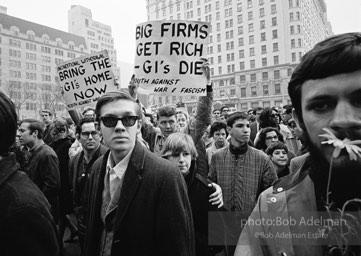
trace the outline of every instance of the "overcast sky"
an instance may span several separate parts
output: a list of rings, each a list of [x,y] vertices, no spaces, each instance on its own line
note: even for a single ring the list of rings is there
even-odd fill
[[[0,5],[8,8],[7,13],[9,15],[65,31],[67,31],[67,15],[71,5],[81,5],[92,10],[93,19],[100,22],[111,26],[116,48],[118,52],[118,61],[133,63],[135,54],[135,38],[134,33],[136,24],[146,21],[146,0],[79,0],[77,1],[67,0],[0,0]],[[346,32],[358,31],[361,32],[361,0],[326,0],[328,11],[328,17],[335,34]]]

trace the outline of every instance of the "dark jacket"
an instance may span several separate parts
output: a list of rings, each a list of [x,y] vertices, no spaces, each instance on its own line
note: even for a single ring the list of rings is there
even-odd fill
[[[177,168],[168,161],[157,156],[136,142],[126,171],[124,175],[124,179],[113,224],[114,237],[111,246],[111,255],[154,255],[175,256],[179,255],[190,256],[194,255],[194,237],[191,211],[184,180]],[[104,156],[99,158],[94,164],[89,182],[89,195],[90,203],[88,210],[87,230],[85,241],[84,255],[91,256],[99,255],[101,236],[104,225],[101,218],[102,194],[104,187],[104,179],[109,151]]]
[[[70,187],[69,168],[68,169],[69,163],[69,149],[72,144],[74,139],[70,137],[66,137],[52,142],[50,145],[55,152],[57,156],[59,161],[59,165],[60,183],[61,183],[59,199],[60,199],[60,212],[62,215],[66,214],[70,214],[72,211],[72,196]]]
[[[42,191],[52,207],[53,213],[55,218],[57,219],[59,212],[59,196],[60,184],[59,163],[58,158],[56,154],[52,148],[45,144],[43,144],[33,152],[31,158],[30,157],[29,175],[32,180],[39,188]]]
[[[78,230],[81,234],[85,235],[85,220],[86,212],[85,205],[87,205],[87,194],[85,190],[93,165],[98,158],[106,153],[107,148],[100,144],[98,148],[94,153],[93,157],[89,163],[87,164],[86,168],[83,174],[83,164],[84,152],[83,150],[69,160],[69,170],[71,182],[71,187],[74,206],[74,209],[77,215],[78,225]]]
[[[28,177],[25,173],[19,171],[20,166],[16,161],[15,154],[10,154],[4,159],[0,160],[0,231],[0,256],[54,256],[59,255],[59,248],[57,234],[57,230],[50,210],[50,206],[43,194],[33,182]]]
[[[210,182],[199,174],[195,172],[195,163],[193,162],[189,173],[186,178],[188,190],[188,195],[191,206],[194,226],[195,240],[196,256],[210,256],[215,254],[223,249],[223,246],[214,246],[215,243],[216,245],[223,244],[225,235],[224,232],[224,224],[221,213],[216,205],[212,205],[209,201],[211,194],[215,192],[215,187],[209,187]],[[212,218],[215,222],[209,223],[209,214],[213,214]],[[209,224],[213,225],[211,234],[210,235]],[[209,241],[215,241],[213,246],[209,246]]]

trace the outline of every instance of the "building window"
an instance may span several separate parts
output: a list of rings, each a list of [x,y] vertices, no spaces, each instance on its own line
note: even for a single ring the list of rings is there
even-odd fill
[[[221,52],[221,45],[219,45],[221,44],[217,45],[217,52]]]
[[[239,36],[241,34],[243,34],[243,26],[239,26],[238,28],[238,32]]]
[[[260,29],[264,29],[265,27],[265,20],[261,20],[260,23]]]
[[[254,44],[254,35],[250,35],[252,36],[249,36],[249,44]]]
[[[296,60],[296,53],[292,53],[291,57],[292,55],[292,62],[295,62]]]
[[[249,12],[248,13],[248,20],[252,20],[253,18],[253,12],[251,11]]]
[[[218,67],[218,74],[221,75],[222,73],[222,67]]]
[[[279,63],[279,56],[275,56],[273,57],[274,61],[274,65],[278,65]]]
[[[278,34],[277,30],[273,30],[272,33],[272,37],[273,39],[278,38]]]
[[[274,73],[274,79],[279,79],[280,77],[280,71],[279,70],[275,70]]]
[[[294,19],[294,16],[292,11],[289,15],[290,22],[291,21],[295,20]]]
[[[252,0],[247,0],[247,8],[252,8],[253,4],[252,5]]]
[[[239,46],[243,46],[244,44],[244,39],[243,38],[239,38],[238,41]]]
[[[295,39],[291,39],[291,48],[295,48]]]
[[[268,72],[262,72],[262,80],[264,81],[268,80]]]
[[[251,74],[250,77],[251,82],[256,82],[256,74]]]
[[[290,26],[290,34],[293,35],[294,33],[294,26]]]
[[[241,93],[241,97],[244,98],[246,97],[246,88],[242,88],[240,89]]]
[[[276,26],[277,24],[277,17],[273,17],[272,20],[272,26]]]
[[[269,90],[268,85],[263,85],[263,95],[269,95]]]
[[[280,84],[276,83],[278,84],[275,84],[275,94],[281,94],[281,88]]]
[[[267,65],[267,58],[262,58],[262,67],[266,67]]]
[[[257,90],[256,86],[252,86],[251,89],[251,96],[257,96]]]
[[[231,89],[230,91],[230,95],[233,96],[235,96],[236,92],[236,90],[235,89]]]
[[[238,24],[242,23],[243,22],[243,18],[242,14],[238,14],[240,15],[237,15],[237,20]]]
[[[239,64],[240,66],[240,70],[244,70],[245,68],[245,63],[244,62],[240,62]]]
[[[267,52],[266,45],[262,45],[261,48],[261,54],[266,54]]]
[[[222,63],[222,56],[218,56],[218,64]]]
[[[250,68],[255,68],[255,60],[250,60]]]
[[[242,10],[242,3],[238,3],[237,6],[237,12],[241,12]]]
[[[264,17],[265,15],[265,13],[264,8],[260,8],[259,10],[260,14],[260,17]]]
[[[253,47],[252,46],[249,50],[249,56],[254,56],[255,54],[255,48]]]
[[[244,75],[240,75],[240,83],[245,83],[246,81],[246,76]]]
[[[253,32],[254,31],[254,27],[253,23],[250,23],[248,26],[248,28],[249,32]]]
[[[289,8],[292,8],[293,6],[293,0],[289,0]]]
[[[239,58],[244,58],[244,50],[239,50]]]
[[[288,68],[287,71],[287,76],[289,76],[289,78],[292,74],[292,68]]]
[[[277,13],[276,4],[272,4],[274,5],[271,5],[271,14],[273,14]]]

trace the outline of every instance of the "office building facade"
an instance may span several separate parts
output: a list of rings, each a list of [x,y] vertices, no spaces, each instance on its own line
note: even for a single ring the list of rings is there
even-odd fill
[[[40,113],[42,109],[49,109],[57,116],[65,116],[67,113],[62,97],[56,68],[58,64],[68,60],[82,56],[90,53],[87,47],[84,37],[79,36],[15,17],[8,15],[4,12],[0,13],[0,87],[14,102],[18,111],[19,119],[30,118],[40,118]]]
[[[207,52],[209,61],[211,65],[211,73],[215,94],[214,102],[219,101],[228,106],[233,106],[242,111],[257,107],[282,106],[290,103],[287,91],[287,86],[291,75],[300,58],[318,42],[324,39],[332,34],[330,23],[327,20],[327,9],[324,0],[147,0],[147,6],[148,20],[188,20],[205,21],[211,23],[211,30]],[[173,104],[179,101],[179,97],[166,97],[156,97],[154,105]],[[194,107],[196,103],[195,97],[188,97],[184,99],[188,107]]]
[[[91,10],[85,7],[78,5],[72,5],[68,13],[68,32],[85,38],[87,42],[90,53],[98,52],[103,50],[107,50],[110,58],[113,69],[114,75],[119,80],[120,73],[119,69],[117,65],[117,52],[114,46],[114,39],[112,35],[112,30],[110,26],[94,20],[92,18],[92,14]]]

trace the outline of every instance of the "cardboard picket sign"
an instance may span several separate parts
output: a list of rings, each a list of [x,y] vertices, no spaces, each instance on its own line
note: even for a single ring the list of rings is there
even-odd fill
[[[108,54],[106,50],[93,54],[73,59],[62,63],[57,66],[57,70],[66,106],[68,110],[74,110],[86,106],[95,104],[99,97],[108,92],[115,91],[118,89],[114,83],[114,76]]]
[[[210,23],[193,21],[170,20],[166,21],[161,21],[152,21],[138,24],[136,28],[136,52],[134,68],[135,77],[133,81],[150,94],[173,95],[206,95],[206,79],[203,75],[202,65],[204,61],[200,59],[206,57]]]

